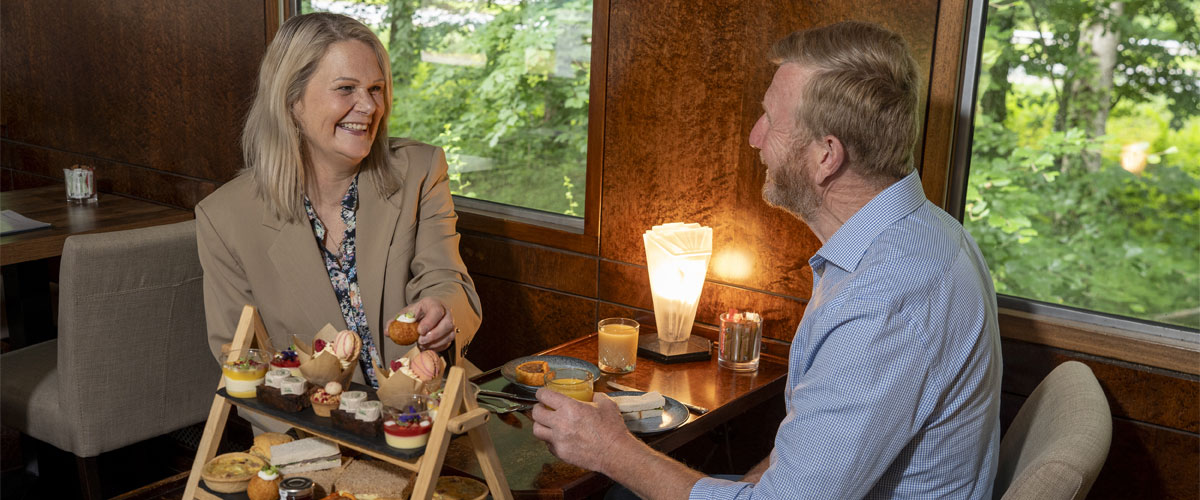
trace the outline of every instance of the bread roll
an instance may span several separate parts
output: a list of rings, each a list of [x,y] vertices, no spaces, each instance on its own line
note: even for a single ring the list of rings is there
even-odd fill
[[[270,448],[275,445],[287,443],[293,441],[292,437],[286,434],[273,432],[271,433],[265,433],[255,436],[252,448],[248,452],[263,459],[268,463],[272,462]]]

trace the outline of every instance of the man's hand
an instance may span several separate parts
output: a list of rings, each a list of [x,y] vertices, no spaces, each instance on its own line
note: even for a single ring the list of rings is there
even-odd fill
[[[418,320],[418,331],[421,335],[418,339],[418,344],[421,349],[439,351],[445,350],[456,337],[457,330],[454,323],[453,317],[441,301],[433,298],[424,298],[402,310],[401,313],[412,312]]]
[[[542,388],[537,391],[536,396],[540,403],[534,406],[531,414],[534,421],[533,435],[546,442],[551,453],[564,461],[586,469],[607,473],[611,460],[629,456],[629,452],[621,453],[622,447],[636,440],[628,431],[615,403],[602,393],[595,393],[592,403],[584,403],[548,389]]]

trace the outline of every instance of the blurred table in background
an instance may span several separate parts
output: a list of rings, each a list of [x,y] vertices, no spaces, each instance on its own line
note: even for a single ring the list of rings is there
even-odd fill
[[[75,205],[67,204],[64,185],[51,186],[0,192],[0,209],[14,211],[26,217],[51,224],[51,227],[0,236],[0,264],[2,268],[6,315],[12,348],[18,348],[54,338],[49,289],[50,276],[48,259],[61,256],[65,239],[70,235],[124,230],[180,222],[194,218],[191,211],[101,192],[97,203]]]

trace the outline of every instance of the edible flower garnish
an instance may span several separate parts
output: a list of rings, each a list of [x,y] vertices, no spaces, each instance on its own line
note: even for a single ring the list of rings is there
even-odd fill
[[[243,356],[236,361],[226,363],[233,368],[246,370],[259,368],[263,363],[260,362],[248,357]]]

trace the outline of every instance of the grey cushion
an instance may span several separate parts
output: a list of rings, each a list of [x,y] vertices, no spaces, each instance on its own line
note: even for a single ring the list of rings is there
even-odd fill
[[[1081,362],[1069,361],[1054,369],[1038,386],[1022,406],[1001,443],[998,471],[993,498],[1050,500],[1085,498],[1106,459],[1111,440],[1111,413],[1103,391],[1091,370]]]
[[[194,221],[181,223],[134,230],[75,236],[66,239],[60,271],[59,335],[56,341],[5,354],[0,362],[4,424],[82,457],[92,456],[205,420],[221,372],[207,349],[202,293],[202,272],[197,255]]]

